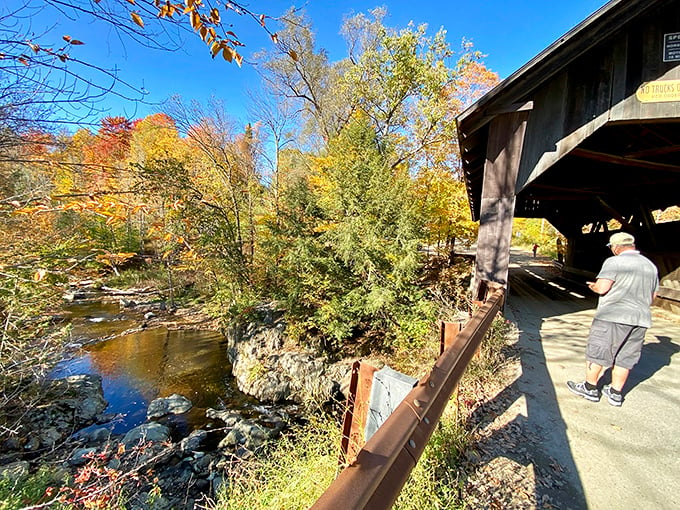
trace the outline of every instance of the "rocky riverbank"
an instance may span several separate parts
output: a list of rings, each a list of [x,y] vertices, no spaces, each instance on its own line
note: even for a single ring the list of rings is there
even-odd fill
[[[0,476],[17,483],[47,465],[57,488],[47,493],[44,499],[57,498],[66,503],[79,504],[104,498],[107,502],[126,494],[127,509],[193,508],[195,503],[212,496],[228,479],[229,470],[242,460],[260,452],[294,422],[304,419],[304,411],[343,398],[341,387],[349,372],[349,363],[332,364],[310,351],[299,349],[286,340],[284,323],[272,307],[257,309],[257,320],[226,330],[229,357],[240,390],[262,402],[246,415],[229,409],[210,408],[206,411],[207,427],[187,433],[176,425],[176,419],[191,409],[192,402],[183,395],[173,395],[153,401],[148,408],[146,422],[123,434],[113,435],[109,425],[117,417],[104,414],[107,406],[100,377],[91,375],[78,375],[43,383],[39,397],[4,425],[10,433],[0,435]],[[143,295],[119,297],[114,294],[110,299],[121,299],[121,308],[127,315],[139,317],[139,325],[123,334],[142,328],[158,327],[216,329],[218,324],[197,310],[169,310],[161,304],[143,299]]]

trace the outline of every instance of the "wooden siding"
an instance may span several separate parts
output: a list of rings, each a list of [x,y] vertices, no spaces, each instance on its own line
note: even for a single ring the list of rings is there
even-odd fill
[[[527,138],[520,165],[516,190],[517,194],[595,132],[609,122],[624,122],[680,118],[680,102],[641,103],[635,95],[640,84],[651,81],[680,79],[680,62],[663,62],[663,36],[667,33],[680,32],[680,5],[676,3],[627,26],[621,31],[580,57],[525,98],[534,102],[527,126]]]

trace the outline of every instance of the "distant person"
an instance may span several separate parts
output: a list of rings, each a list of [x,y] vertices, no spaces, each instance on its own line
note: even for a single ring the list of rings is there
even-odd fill
[[[633,236],[622,231],[611,236],[608,245],[614,255],[605,260],[595,282],[587,282],[589,289],[600,295],[596,312],[591,327],[586,349],[586,379],[582,382],[567,381],[567,386],[574,393],[590,401],[599,401],[600,395],[597,385],[603,368],[611,368],[611,384],[602,387],[602,393],[612,406],[621,406],[623,401],[623,389],[631,369],[639,360],[646,330],[651,326],[651,305],[659,286],[658,271],[655,265],[635,249],[635,240]]]
[[[532,248],[533,255],[534,259],[537,255],[537,250],[539,246],[538,244],[534,244]]]
[[[563,264],[564,260],[564,248],[562,240],[559,236],[556,241],[556,247],[558,262]]]

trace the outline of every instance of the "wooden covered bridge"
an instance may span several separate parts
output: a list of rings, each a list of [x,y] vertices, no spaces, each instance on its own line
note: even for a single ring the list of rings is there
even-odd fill
[[[462,163],[473,218],[480,221],[478,242],[475,292],[481,294],[480,283],[485,280],[506,285],[513,217],[546,218],[568,239],[564,270],[585,276],[597,271],[608,252],[605,245],[613,230],[621,229],[636,235],[638,248],[656,262],[663,280],[660,294],[670,306],[680,306],[680,221],[656,222],[661,212],[680,203],[680,0],[612,0],[476,102],[457,118]]]

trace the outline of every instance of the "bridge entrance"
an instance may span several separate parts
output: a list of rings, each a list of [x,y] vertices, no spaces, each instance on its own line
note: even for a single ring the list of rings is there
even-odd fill
[[[661,295],[669,307],[680,309],[680,220],[670,212],[680,204],[680,2],[676,0],[613,0],[565,35],[457,117],[462,164],[473,218],[480,221],[475,282],[486,280],[506,285],[513,217],[546,218],[568,239],[563,270],[588,275],[597,270],[608,253],[605,245],[612,232],[622,229],[636,236],[638,248],[658,265],[662,279]],[[662,222],[665,215],[677,221]]]

